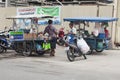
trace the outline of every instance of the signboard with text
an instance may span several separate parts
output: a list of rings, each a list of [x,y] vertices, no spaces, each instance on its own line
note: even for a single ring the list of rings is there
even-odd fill
[[[53,16],[52,21],[53,19],[53,24],[60,24],[61,23],[60,18],[60,10],[61,8],[57,6],[55,7],[37,7],[23,8],[17,8],[17,16],[28,16],[26,17],[31,16],[37,16],[35,15],[40,16],[42,17],[43,16]],[[38,24],[42,25],[46,25],[49,18],[46,18],[38,20]],[[27,19],[23,21],[21,18],[20,21],[19,19],[17,23],[22,23],[27,26],[28,24],[29,26],[31,22],[32,21]]]
[[[32,8],[17,8],[17,15],[35,15],[36,14],[35,11],[36,13],[36,8],[34,7]]]

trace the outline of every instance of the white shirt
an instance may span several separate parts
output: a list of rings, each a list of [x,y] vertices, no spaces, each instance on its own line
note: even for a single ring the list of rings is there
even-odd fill
[[[94,28],[93,32],[94,36],[98,36],[99,32],[98,28]]]
[[[71,27],[73,28],[69,31],[72,32],[70,33],[77,34],[77,29],[75,27]]]
[[[30,33],[36,33],[36,31],[32,29],[30,29]]]

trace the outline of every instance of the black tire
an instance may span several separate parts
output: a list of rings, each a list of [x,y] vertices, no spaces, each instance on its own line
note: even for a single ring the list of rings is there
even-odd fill
[[[1,45],[0,47],[0,53],[3,53],[4,51],[4,49]]]
[[[18,53],[23,53],[23,50],[21,49],[16,49],[14,50]]]
[[[67,51],[67,56],[68,60],[72,62],[73,60],[74,62],[75,58],[74,53],[70,50]]]
[[[64,43],[62,42],[58,44],[61,46],[64,46]]]
[[[95,50],[97,51],[95,52],[102,52],[104,50],[104,46],[102,42],[99,42],[98,41],[97,46]],[[99,43],[100,43],[100,48],[99,46],[98,42]]]
[[[20,55],[22,55],[23,51],[23,48],[21,46],[17,46],[17,42],[12,42],[11,46],[13,50],[15,50],[16,53]]]
[[[41,56],[45,54],[45,52],[41,51],[36,51],[37,54]]]
[[[64,46],[65,42],[62,40],[58,40],[57,44],[58,42],[58,45],[63,46]]]
[[[0,45],[1,49],[0,47],[0,53],[6,52],[7,51],[7,47],[4,45],[6,45],[4,41],[1,41],[0,43],[1,47]]]
[[[105,49],[96,49],[95,48],[96,52],[101,52]]]
[[[28,45],[26,47],[25,51],[23,52],[23,56],[30,56],[32,54],[31,47],[28,43]]]
[[[26,51],[22,53],[22,55],[27,57],[31,55],[32,53],[32,51]]]
[[[82,53],[83,52],[79,49],[78,48],[79,54],[79,55],[84,57],[84,59],[87,59],[86,55]]]

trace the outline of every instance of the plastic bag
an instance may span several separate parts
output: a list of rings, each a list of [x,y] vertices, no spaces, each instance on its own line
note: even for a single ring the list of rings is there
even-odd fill
[[[43,48],[44,50],[48,50],[51,49],[51,44],[49,43],[43,43]]]
[[[42,46],[38,44],[36,44],[37,51],[38,51],[42,50]]]

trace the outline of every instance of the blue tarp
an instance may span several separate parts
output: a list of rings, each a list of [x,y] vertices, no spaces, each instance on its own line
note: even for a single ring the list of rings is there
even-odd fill
[[[119,18],[114,18],[102,17],[78,17],[74,18],[64,18],[64,21],[71,21],[69,22],[73,21],[71,22],[76,22],[79,21],[77,22],[81,21],[94,22],[108,22],[117,21],[118,19]]]

